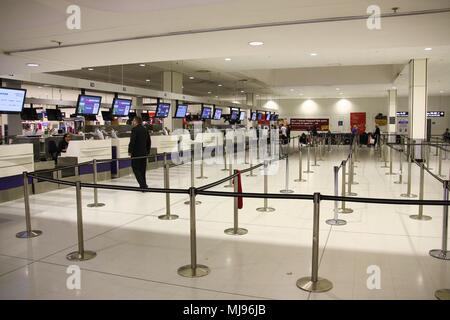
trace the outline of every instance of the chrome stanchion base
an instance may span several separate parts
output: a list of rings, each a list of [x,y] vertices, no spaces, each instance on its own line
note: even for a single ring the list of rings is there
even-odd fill
[[[351,192],[347,192],[343,195],[348,196],[357,196],[357,193]]]
[[[294,182],[305,182],[308,180],[302,179],[295,179]]]
[[[440,249],[434,249],[429,251],[430,256],[443,260],[450,260],[450,251],[444,251]]]
[[[410,215],[410,218],[415,220],[419,220],[428,221],[432,219],[432,217],[431,216],[423,215],[422,216],[418,215]]]
[[[314,171],[309,170],[307,171],[303,171],[303,173],[314,173]]]
[[[17,233],[16,236],[18,238],[24,239],[25,238],[33,238],[41,235],[42,233],[42,231],[38,230],[31,230],[30,232],[26,231],[22,231]]]
[[[174,215],[170,214],[171,215],[164,214],[166,215],[162,215],[158,216],[158,219],[163,220],[175,220],[179,218],[179,216],[178,215]]]
[[[192,266],[190,265],[186,265],[184,266],[179,268],[177,272],[180,276],[192,278],[201,277],[208,275],[210,272],[210,268],[204,265],[196,265],[196,268],[192,268]]]
[[[196,177],[196,179],[208,179],[208,177],[204,176],[198,176],[200,177]]]
[[[328,225],[332,225],[339,226],[345,225],[348,223],[344,220],[340,219],[329,219],[325,221]]]
[[[415,198],[418,196],[414,194],[402,194],[399,196],[407,198]]]
[[[346,209],[340,208],[338,211],[339,213],[344,214],[349,214],[354,212],[353,209],[349,208],[344,208]]]
[[[106,205],[103,203],[91,203],[93,204],[88,204],[87,207],[102,207]]]
[[[225,230],[224,229],[224,233],[228,235],[244,235],[248,233],[248,230],[243,228],[239,228],[236,230],[233,228],[229,228]]]
[[[96,258],[96,252],[87,250],[86,251],[85,249],[84,254],[82,254],[79,252],[78,251],[72,252],[66,255],[66,258],[71,261],[83,261],[93,259],[95,256]]]
[[[315,282],[311,281],[311,277],[305,277],[298,279],[296,283],[297,287],[305,291],[312,292],[326,292],[332,289],[333,285],[329,280],[321,278],[318,278],[318,281]]]
[[[281,193],[287,194],[294,193],[294,190],[286,189],[282,189],[284,190],[280,190],[280,194]]]
[[[435,292],[435,297],[440,300],[450,300],[450,289],[440,289]]]
[[[186,201],[183,203],[186,205],[190,205],[190,200]],[[203,202],[196,200],[195,203],[197,205],[201,204]]]
[[[270,207],[262,207],[255,209],[259,212],[274,212],[275,210],[274,208]]]

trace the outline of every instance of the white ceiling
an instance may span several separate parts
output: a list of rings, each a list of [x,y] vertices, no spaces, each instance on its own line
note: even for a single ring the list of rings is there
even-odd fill
[[[63,1],[49,0],[1,0],[0,5],[0,51],[13,52],[9,55],[0,54],[0,74],[12,74],[74,70],[90,67],[145,63],[157,70],[175,70],[185,74],[185,89],[188,94],[207,95],[208,90],[222,98],[237,99],[241,90],[276,96],[296,97],[300,94],[322,97],[334,96],[337,86],[348,96],[385,96],[385,90],[393,86],[397,71],[412,58],[430,58],[429,74],[430,94],[437,94],[450,88],[450,13],[445,13],[387,18],[382,19],[381,30],[367,30],[366,20],[359,20],[238,29],[244,25],[367,14],[366,9],[374,1],[358,0],[168,0],[164,1],[148,0],[98,0],[94,1],[82,0]],[[377,0],[383,13],[390,12],[392,7],[400,7],[399,12],[450,7],[449,0]],[[66,29],[66,7],[71,4],[80,4],[82,17],[81,30],[75,31]],[[185,32],[193,30],[236,27],[235,30],[196,33],[168,36],[169,32]],[[94,44],[100,41],[159,35],[163,36]],[[253,40],[265,41],[263,47],[249,47],[248,42]],[[144,82],[137,71],[129,76],[130,81]],[[26,62],[37,62],[41,66],[32,69],[25,66]],[[51,40],[61,41],[63,47],[59,48]],[[196,80],[189,84],[188,77],[195,74]],[[209,73],[197,73],[198,70],[209,70]],[[432,47],[433,51],[424,51],[424,47]],[[38,48],[48,49],[15,52]],[[317,52],[318,56],[311,56],[310,52]],[[216,87],[219,82],[224,87]],[[226,56],[233,60],[225,61]]]

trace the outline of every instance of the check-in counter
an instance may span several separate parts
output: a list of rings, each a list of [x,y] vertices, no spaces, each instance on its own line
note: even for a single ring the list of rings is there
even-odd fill
[[[124,138],[118,138],[112,139],[112,159],[116,159],[127,158],[129,157],[128,152],[128,148],[130,140],[129,136]],[[131,160],[127,159],[119,160],[112,163],[111,171],[112,177],[119,177],[130,173],[131,164]]]
[[[22,173],[25,171],[30,172],[34,171],[34,159],[33,144],[28,144],[0,145],[0,202],[8,201],[19,198],[23,196],[23,180]]]
[[[76,163],[81,163],[94,160],[93,159],[101,160],[104,159],[112,159],[112,139],[108,139],[104,140],[74,140],[70,141],[66,152],[62,152],[58,160],[58,166],[69,163],[64,161],[70,159],[75,159]],[[97,164],[98,180],[111,178],[111,161]],[[92,175],[93,171],[93,167],[92,164],[88,164],[80,166],[78,174],[80,175],[82,181],[87,181],[83,177],[83,175]]]

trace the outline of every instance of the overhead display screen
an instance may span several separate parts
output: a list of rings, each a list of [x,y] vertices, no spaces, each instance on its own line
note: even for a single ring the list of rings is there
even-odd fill
[[[443,117],[445,116],[445,112],[443,111],[427,111],[427,117]]]
[[[221,118],[222,113],[222,109],[220,108],[215,108],[214,111],[214,118],[212,119],[216,120],[220,120]]]
[[[230,116],[230,120],[234,121],[238,120],[239,116],[239,110],[231,110]]]
[[[259,112],[257,114],[257,120],[262,120],[263,116],[263,113]]]
[[[246,112],[245,111],[241,111],[240,113],[239,120],[241,121],[245,120],[246,114]]]
[[[166,118],[169,114],[170,108],[170,104],[168,103],[159,103],[156,110],[155,117],[158,118]]]
[[[256,121],[257,117],[257,113],[256,112],[252,112],[251,115],[251,121]]]
[[[188,105],[182,104],[178,104],[176,108],[175,117],[176,118],[185,118],[188,109]]]
[[[0,113],[20,113],[22,110],[24,105],[26,93],[26,89],[16,89],[0,87]]]
[[[97,115],[99,111],[101,103],[102,98],[101,96],[79,95],[77,103],[77,109],[76,114],[79,115]]]
[[[270,121],[271,119],[271,113],[266,113],[266,118],[265,116],[266,121]]]
[[[409,113],[408,111],[397,111],[396,114],[396,116],[401,117],[406,117],[410,114]]]
[[[211,119],[212,113],[212,109],[211,107],[203,106],[202,108],[201,115],[201,119]]]
[[[125,99],[114,98],[113,100],[112,109],[112,115],[118,117],[127,117],[131,109],[132,101],[133,100]]]

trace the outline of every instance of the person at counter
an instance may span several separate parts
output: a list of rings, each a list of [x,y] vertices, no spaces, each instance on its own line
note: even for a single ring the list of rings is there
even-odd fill
[[[148,156],[150,153],[151,143],[150,136],[148,131],[142,124],[143,122],[141,117],[135,117],[132,122],[133,128],[131,134],[129,146],[128,151],[129,156],[133,157],[137,157]],[[146,181],[146,174],[147,158],[142,158],[138,159],[132,159],[131,161],[133,172],[140,187],[143,188],[148,188]]]
[[[64,133],[63,139],[59,142],[58,149],[58,153],[61,154],[62,152],[66,152],[71,138],[70,134],[66,133],[65,135]]]

